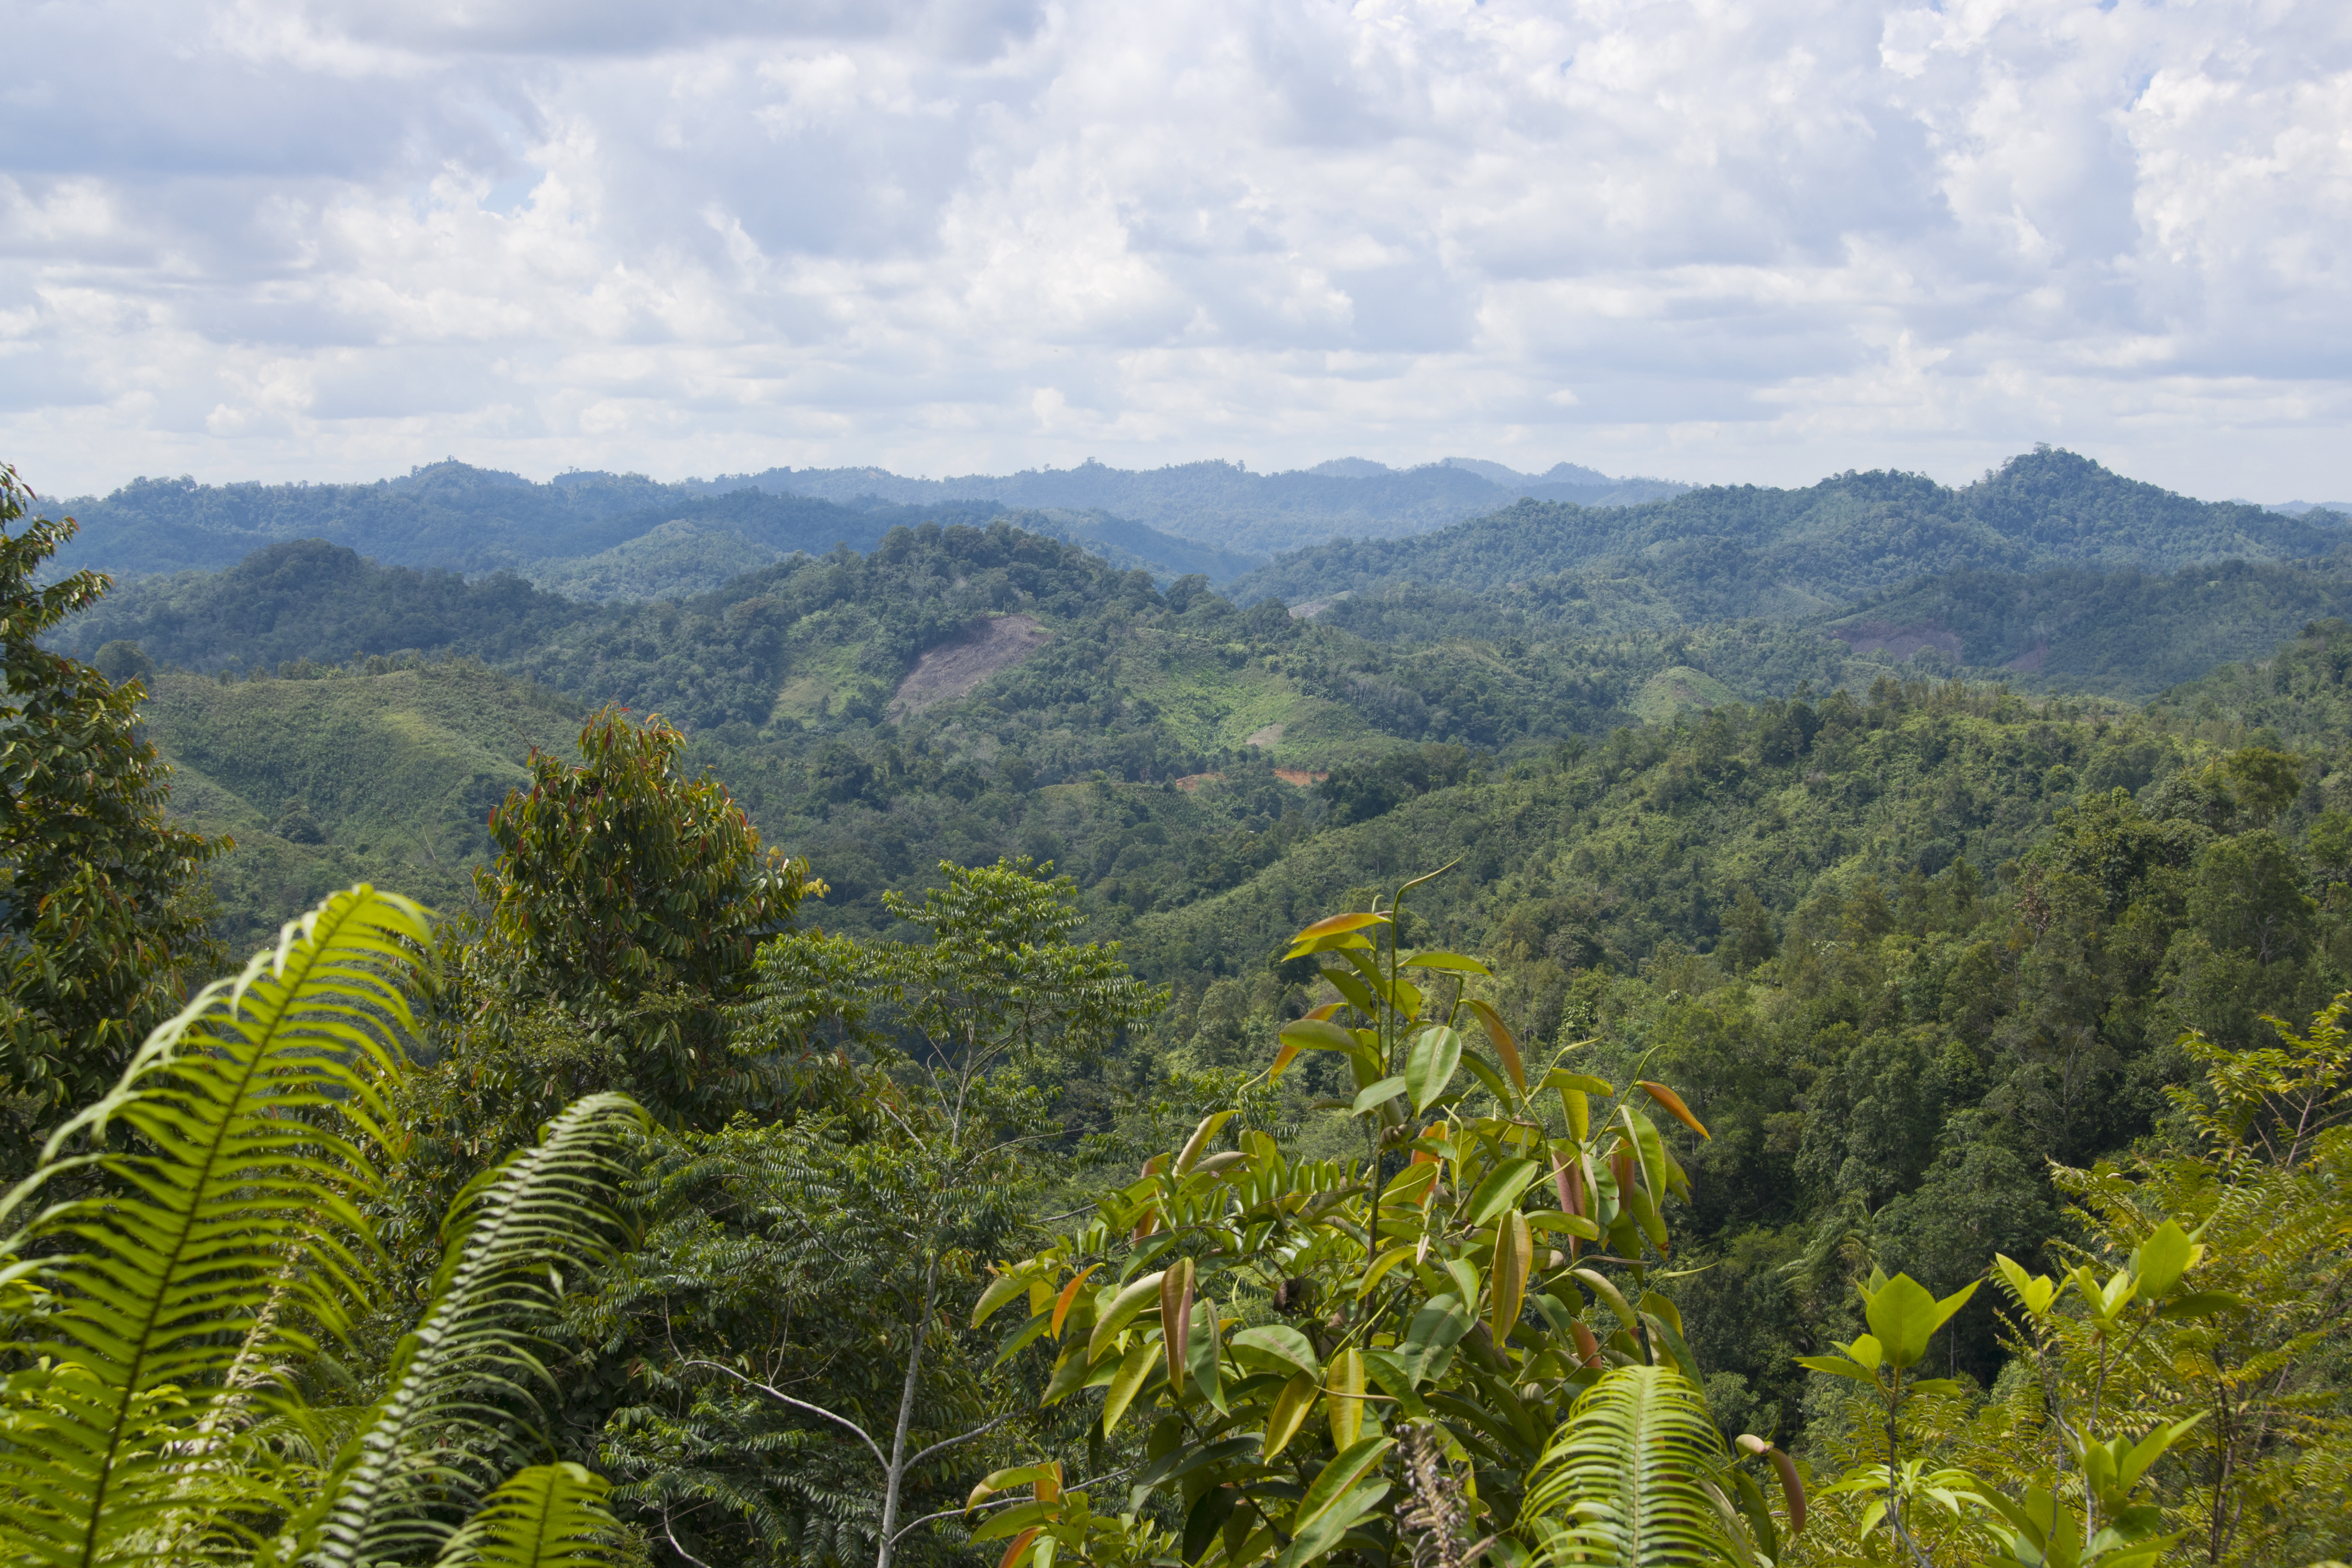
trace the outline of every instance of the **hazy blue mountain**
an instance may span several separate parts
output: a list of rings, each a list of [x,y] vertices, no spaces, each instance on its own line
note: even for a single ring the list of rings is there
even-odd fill
[[[584,597],[644,597],[704,592],[733,572],[798,551],[819,555],[842,543],[864,552],[898,524],[981,522],[1009,510],[992,500],[901,500],[862,491],[839,500],[742,480],[659,483],[641,476],[572,471],[544,483],[452,460],[416,468],[405,477],[366,484],[205,485],[188,479],[138,479],[109,495],[45,504],[46,514],[72,514],[82,527],[55,563],[58,573],[91,566],[125,579],[233,567],[266,546],[305,538],[342,546],[385,564],[478,574],[505,569]],[[1202,544],[1097,509],[1039,513],[1029,527],[1100,552],[1122,567],[1146,569],[1166,581],[1198,572],[1221,584],[1265,563],[1266,556]]]
[[[348,545],[385,562],[475,571],[518,565],[554,554],[592,554],[634,535],[597,531],[598,521],[698,499],[692,492],[636,475],[573,472],[541,485],[509,473],[475,468],[453,459],[417,468],[404,478],[354,484],[200,484],[192,479],[139,479],[103,498],[88,497],[44,504],[47,515],[71,514],[81,531],[55,558],[58,571],[93,567],[123,576],[232,566],[258,548],[285,540],[310,538]]]
[[[1011,475],[911,479],[877,468],[777,469],[709,481],[711,485],[804,494],[848,503],[866,497],[909,505],[982,499],[1022,510],[1104,511],[1236,553],[1263,553],[1307,545],[1339,535],[1392,536],[1420,532],[1486,513],[1524,496],[1595,507],[1622,506],[1680,493],[1685,487],[1661,479],[1618,479],[1565,463],[1541,476],[1517,476],[1501,465],[1458,458],[1402,470],[1352,457],[1300,470],[1259,475],[1239,464],[1213,460],[1146,470],[1122,470],[1091,460],[1074,468],[1031,470]]]

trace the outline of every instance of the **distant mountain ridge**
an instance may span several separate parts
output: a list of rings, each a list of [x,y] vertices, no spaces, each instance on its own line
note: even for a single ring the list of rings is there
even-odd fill
[[[1407,538],[1339,541],[1290,553],[1230,585],[1235,599],[1313,603],[1402,585],[1479,595],[1554,579],[1568,600],[1579,582],[1622,596],[1624,584],[1637,581],[1686,621],[1804,616],[1946,572],[2027,573],[2064,566],[2164,572],[2221,560],[2277,562],[2328,554],[2352,539],[2335,513],[2292,517],[2251,504],[2200,501],[2119,476],[2080,455],[2047,447],[2018,456],[1970,486],[1949,488],[1920,474],[1845,472],[1801,489],[1713,486],[1637,505],[1607,509],[1526,500],[1483,518]]]
[[[1352,457],[1303,469],[1260,475],[1237,463],[1212,459],[1148,470],[1120,470],[1090,459],[1074,468],[1030,470],[1005,476],[969,475],[937,479],[907,478],[878,468],[773,469],[698,483],[803,494],[847,503],[866,497],[906,505],[991,500],[1016,509],[1099,510],[1233,552],[1263,553],[1301,547],[1338,535],[1390,536],[1421,532],[1489,512],[1524,497],[1594,507],[1627,506],[1681,493],[1689,487],[1659,479],[1617,479],[1566,462],[1532,478],[1480,459],[1453,458],[1405,470]]]
[[[1167,578],[1199,573],[1220,584],[1262,564],[1272,552],[1343,534],[1402,534],[1485,514],[1522,496],[1613,506],[1679,491],[1665,480],[1620,480],[1567,463],[1533,478],[1483,460],[1459,458],[1400,471],[1366,459],[1341,459],[1346,473],[1252,474],[1239,465],[1211,461],[1138,473],[1101,466],[938,480],[907,479],[879,468],[793,469],[665,483],[635,474],[568,471],[545,483],[449,459],[373,483],[225,484],[141,478],[108,495],[49,503],[44,510],[76,515],[82,531],[57,558],[58,570],[94,567],[125,577],[230,567],[256,550],[292,539],[320,538],[391,564],[478,573],[508,568],[596,596],[602,584],[658,585],[674,563],[678,592],[700,591],[726,549],[677,531],[614,562],[597,559],[679,521],[740,534],[754,553],[823,552],[842,542],[863,552],[896,524],[1024,514],[1024,526],[1096,549],[1124,567],[1141,567]]]

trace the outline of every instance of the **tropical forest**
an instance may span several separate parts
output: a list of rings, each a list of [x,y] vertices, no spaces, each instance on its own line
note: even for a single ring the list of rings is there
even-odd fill
[[[1960,486],[1879,471],[1787,489],[1347,461],[1276,476],[1216,464],[917,482],[875,469],[783,470],[682,483],[578,471],[541,483],[449,460],[371,485],[215,485],[157,479],[63,501],[0,469],[0,1539],[9,1563],[460,1568],[2308,1568],[2352,1558],[2352,532],[2343,513],[2196,501],[2042,447]]]

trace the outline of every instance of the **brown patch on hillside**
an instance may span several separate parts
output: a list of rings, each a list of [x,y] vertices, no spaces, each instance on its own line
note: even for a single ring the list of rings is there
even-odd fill
[[[2050,650],[2050,644],[2045,638],[2005,664],[2003,668],[2023,673],[2036,673],[2042,668]]]
[[[1178,790],[1190,793],[1197,790],[1209,782],[1220,781],[1225,776],[1221,773],[1211,772],[1179,777],[1172,782]]]
[[[1329,777],[1328,772],[1311,772],[1300,769],[1277,768],[1273,771],[1276,777],[1297,787],[1308,787]]]
[[[1050,641],[1050,635],[1030,616],[1013,614],[991,618],[923,654],[898,689],[887,711],[893,721],[963,695],[990,677],[1025,659]]]
[[[1907,660],[1925,649],[1933,648],[1958,661],[1963,648],[1958,635],[1931,622],[1910,625],[1876,621],[1859,623],[1832,629],[1830,635],[1848,643],[1856,654],[1885,653],[1897,661]]]

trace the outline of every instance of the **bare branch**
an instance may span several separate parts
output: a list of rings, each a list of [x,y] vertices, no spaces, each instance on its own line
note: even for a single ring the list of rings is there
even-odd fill
[[[943,1440],[916,1453],[907,1463],[911,1469],[934,1455],[984,1435],[1011,1419],[1015,1413],[1008,1412],[991,1420],[982,1426],[957,1436]]]
[[[836,1423],[857,1436],[879,1463],[887,1468],[888,1459],[873,1438],[857,1424],[824,1407],[784,1394],[772,1385],[760,1382],[719,1363],[697,1358],[681,1363],[682,1367],[702,1366],[719,1372],[789,1406]]]

